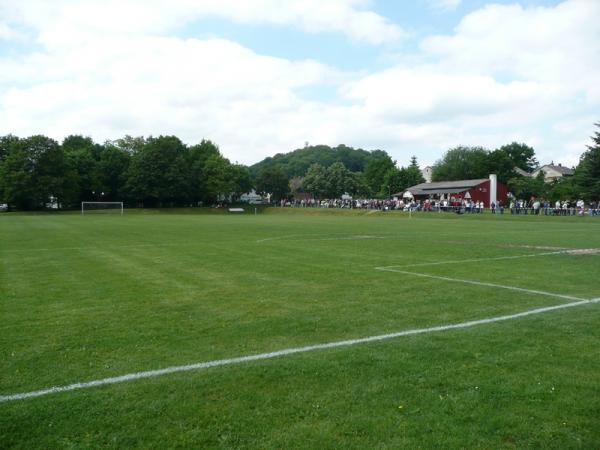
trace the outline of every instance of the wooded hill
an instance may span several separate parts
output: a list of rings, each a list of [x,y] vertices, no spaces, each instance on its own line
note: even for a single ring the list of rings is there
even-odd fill
[[[280,168],[288,178],[291,178],[305,175],[311,165],[318,164],[324,167],[328,167],[337,162],[343,163],[346,168],[352,172],[363,172],[369,161],[388,156],[386,152],[382,150],[378,150],[368,151],[360,148],[356,149],[342,144],[335,147],[324,145],[307,146],[301,149],[297,149],[288,153],[278,153],[272,157],[268,157],[250,167],[251,173],[255,176],[266,169],[270,169],[276,167]]]

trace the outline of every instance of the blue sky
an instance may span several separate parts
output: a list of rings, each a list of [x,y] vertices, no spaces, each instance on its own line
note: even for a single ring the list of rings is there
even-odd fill
[[[539,161],[575,165],[600,117],[600,26],[600,3],[596,0],[519,0],[490,2],[483,0],[416,0],[412,2],[355,0],[181,0],[175,3],[164,0],[0,0],[0,134],[30,135],[42,132],[59,140],[72,133],[88,135],[100,142],[125,135],[174,134],[191,144],[205,138],[212,139],[231,160],[250,164],[275,153],[291,151],[308,143],[385,149],[403,165],[415,154],[423,164],[432,164],[448,149],[458,145],[479,145],[492,149],[515,140],[535,147]]]

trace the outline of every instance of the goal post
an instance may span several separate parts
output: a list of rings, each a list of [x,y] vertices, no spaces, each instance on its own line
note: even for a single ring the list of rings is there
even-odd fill
[[[84,215],[91,212],[116,212],[123,216],[123,202],[106,202],[86,201],[82,201],[81,204],[81,214]]]

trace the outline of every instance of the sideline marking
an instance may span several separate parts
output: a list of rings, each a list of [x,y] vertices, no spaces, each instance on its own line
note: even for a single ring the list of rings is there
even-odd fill
[[[512,314],[458,323],[404,331],[380,335],[286,349],[272,352],[226,359],[216,360],[186,365],[176,366],[155,370],[139,372],[113,377],[61,386],[57,386],[35,391],[5,395],[0,396],[0,403],[42,396],[51,394],[125,382],[147,378],[151,378],[179,372],[183,372],[269,359],[295,354],[355,345],[386,340],[401,337],[436,332],[467,328],[496,322],[505,321],[562,309],[598,303],[600,298],[593,299],[578,299],[574,302],[534,309]],[[564,298],[576,299],[576,297],[565,296],[537,291],[524,290],[528,292]],[[524,289],[514,288],[518,290]]]

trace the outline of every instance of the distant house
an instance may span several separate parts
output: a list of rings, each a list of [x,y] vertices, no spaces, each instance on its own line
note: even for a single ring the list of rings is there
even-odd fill
[[[531,177],[532,175],[532,174],[518,167],[514,167],[514,172],[519,175],[525,177]]]
[[[422,175],[426,182],[429,183],[432,181],[432,168],[431,166],[427,166],[422,169],[421,170]]]
[[[484,202],[485,208],[490,207],[490,199],[491,179],[483,179],[465,180],[423,183],[410,187],[403,193],[394,194],[393,196],[398,197],[406,196],[406,193],[410,193],[416,200],[435,199],[445,199],[451,201],[461,201],[464,199],[469,199],[475,202]],[[496,181],[496,199],[504,204],[506,204],[508,190],[505,184]]]
[[[537,177],[540,172],[544,172],[544,178],[546,182],[550,182],[561,178],[567,176],[571,176],[574,174],[574,170],[570,168],[562,166],[561,164],[555,165],[553,163],[542,166],[534,171],[531,175],[533,177]]]
[[[245,193],[240,196],[240,201],[252,204],[259,204],[263,202],[263,198],[261,195],[257,194],[255,190],[254,189],[248,193]]]

